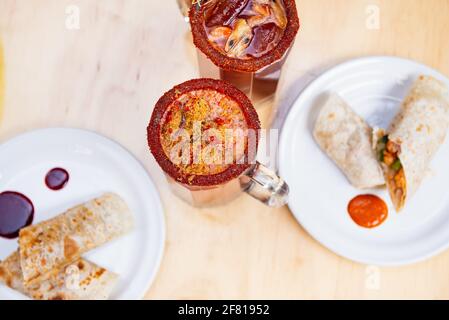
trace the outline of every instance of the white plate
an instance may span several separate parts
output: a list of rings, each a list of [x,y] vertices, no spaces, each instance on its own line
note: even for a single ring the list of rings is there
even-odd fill
[[[279,166],[280,172],[290,185],[291,191],[289,206],[299,222],[314,238],[334,252],[349,259],[367,264],[382,265],[400,265],[416,262],[430,257],[449,247],[449,165],[449,145],[446,141],[432,162],[432,174],[425,180],[415,196],[411,199],[403,212],[396,214],[385,190],[358,190],[352,187],[341,172],[318,146],[313,139],[312,132],[319,108],[319,104],[323,94],[330,91],[337,92],[350,104],[352,108],[373,126],[387,127],[396,112],[414,80],[421,74],[431,75],[443,81],[449,86],[449,80],[438,72],[423,65],[404,59],[389,57],[369,57],[350,61],[334,68],[323,74],[304,90],[293,106],[286,120],[281,136],[279,158]],[[347,204],[355,195],[370,193],[379,195],[387,202],[390,212],[387,221],[379,227],[371,230],[359,227],[352,221],[347,212]]]
[[[165,227],[164,216],[160,199],[155,187],[145,170],[137,160],[118,144],[95,133],[74,129],[55,128],[35,131],[18,136],[0,146],[0,192],[8,190],[18,191],[28,196],[35,204],[35,216],[34,223],[51,218],[71,207],[109,191],[119,194],[127,202],[135,217],[135,228],[132,233],[88,253],[85,257],[94,262],[120,275],[120,281],[110,299],[141,299],[149,287],[157,272],[163,252],[165,240]],[[55,166],[64,168],[70,173],[70,179],[66,187],[60,191],[52,191],[45,186],[44,179],[46,173]],[[17,240],[8,240],[0,238],[0,259],[4,259],[17,248]],[[24,298],[22,296],[5,287],[0,284],[0,299]]]

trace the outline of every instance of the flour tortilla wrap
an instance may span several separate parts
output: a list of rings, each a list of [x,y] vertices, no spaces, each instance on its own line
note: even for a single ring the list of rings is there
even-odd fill
[[[47,221],[22,229],[19,236],[19,247],[22,273],[26,284],[53,273],[57,272],[63,267],[78,260],[83,253],[100,246],[130,231],[133,225],[133,217],[125,202],[119,196],[112,194],[107,194],[103,196],[71,209],[59,216]]]
[[[316,122],[314,130],[314,136],[317,143],[337,165],[343,172],[354,187],[362,189],[375,187],[385,184],[384,177],[373,148],[373,135],[372,130],[366,122],[352,110],[342,98],[336,94],[330,94],[321,111]]]
[[[398,212],[404,207],[406,202],[417,190],[428,171],[430,162],[444,141],[446,136],[449,124],[449,95],[447,87],[441,82],[429,76],[420,76],[414,84],[409,94],[404,101],[399,112],[393,121],[388,132],[388,139],[398,145],[400,150],[398,156],[404,170],[406,189],[402,194],[397,190],[392,178],[391,171],[386,166],[384,169],[388,188],[393,202]]]
[[[25,286],[20,264],[20,256],[17,250],[4,261],[0,263],[0,281],[9,287],[35,300],[106,300],[110,295],[118,280],[118,275],[85,260],[81,259],[61,269],[56,273],[44,281],[35,283],[27,287]]]

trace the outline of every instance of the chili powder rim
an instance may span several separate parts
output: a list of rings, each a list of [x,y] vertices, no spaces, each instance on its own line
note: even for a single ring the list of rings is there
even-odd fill
[[[212,175],[189,175],[182,172],[179,167],[172,163],[165,153],[160,140],[160,134],[163,116],[170,105],[178,99],[181,95],[198,90],[214,90],[224,95],[237,102],[245,118],[248,129],[253,129],[256,133],[256,151],[258,146],[260,123],[257,113],[248,97],[241,91],[229,83],[221,80],[208,79],[204,78],[191,80],[178,85],[166,93],[159,99],[154,108],[147,130],[147,140],[151,152],[160,166],[170,177],[183,184],[193,186],[210,186],[219,185],[238,177],[252,166],[251,162],[256,159],[251,159],[243,164],[231,164],[227,169],[220,173]],[[248,155],[248,146],[246,146],[245,155]]]
[[[300,28],[300,23],[296,6],[295,0],[283,0],[288,22],[284,34],[276,47],[260,57],[246,60],[228,57],[217,50],[209,41],[204,25],[204,6],[199,7],[195,5],[191,7],[189,15],[194,45],[201,51],[217,66],[228,71],[247,72],[256,72],[268,66],[277,61],[282,59],[290,47]]]

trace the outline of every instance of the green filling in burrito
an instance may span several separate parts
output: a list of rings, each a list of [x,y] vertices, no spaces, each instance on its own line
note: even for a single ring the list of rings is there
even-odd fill
[[[400,150],[400,146],[395,143],[389,139],[388,135],[384,135],[377,143],[376,151],[378,155],[380,161],[383,165],[385,169],[387,183],[390,187],[390,191],[394,193],[394,197],[398,199],[401,202],[405,201],[406,195],[406,182],[405,178],[404,169],[401,161],[399,157]]]

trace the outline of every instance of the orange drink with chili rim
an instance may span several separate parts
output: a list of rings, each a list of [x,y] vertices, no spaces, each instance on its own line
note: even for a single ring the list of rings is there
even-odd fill
[[[180,130],[193,139],[196,130],[206,136],[196,143],[200,150],[208,150],[209,154],[201,153],[195,162],[194,148],[190,148],[187,161],[179,162],[180,170],[190,177],[198,175],[213,175],[221,173],[244,156],[244,151],[248,145],[246,139],[238,140],[244,137],[248,127],[245,117],[237,102],[224,94],[210,89],[200,89],[180,94],[174,102],[169,105],[163,116],[160,136],[162,147],[166,156],[173,159],[180,155],[175,152],[181,152],[183,148],[177,148],[176,144],[180,142]],[[226,137],[228,133],[232,134],[232,143],[226,143]],[[225,161],[226,154],[232,154],[232,158]],[[240,142],[243,148],[236,148]],[[214,157],[216,161],[208,161]]]
[[[227,82],[209,79],[198,79],[189,81],[175,87],[160,98],[155,107],[147,131],[149,147],[156,160],[166,175],[173,192],[194,206],[209,206],[227,203],[245,191],[266,203],[273,206],[285,204],[288,188],[285,182],[256,161],[260,124],[257,114],[251,102],[245,94]],[[265,182],[260,183],[254,179],[269,181],[277,186],[278,192],[262,193],[261,188]]]

